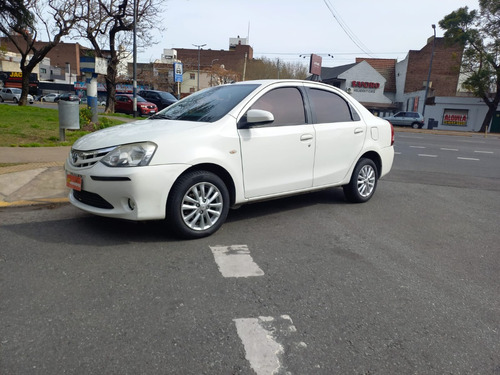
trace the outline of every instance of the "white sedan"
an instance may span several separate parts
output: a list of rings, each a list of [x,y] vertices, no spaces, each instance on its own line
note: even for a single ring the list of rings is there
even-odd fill
[[[50,93],[41,97],[41,102],[55,102],[55,101],[59,96],[59,94],[54,93]]]
[[[131,220],[145,220],[166,219],[167,225],[182,237],[197,238],[210,235],[221,227],[231,206],[338,186],[342,186],[347,200],[353,202],[365,202],[373,196],[379,178],[391,171],[394,155],[394,131],[390,123],[373,115],[349,95],[334,87],[316,82],[291,80],[262,80],[241,82],[202,90],[168,107],[146,120],[106,129],[86,135],[75,142],[65,165],[70,200],[73,205],[93,214]]]

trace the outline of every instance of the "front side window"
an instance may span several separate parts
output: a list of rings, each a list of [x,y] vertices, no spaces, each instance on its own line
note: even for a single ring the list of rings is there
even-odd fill
[[[199,91],[171,105],[149,119],[165,119],[189,121],[204,122],[213,122],[222,118],[239,103],[254,90],[259,86],[255,84],[240,84],[236,85],[226,85],[213,87]]]
[[[274,115],[274,121],[269,125],[273,126],[294,125],[306,124],[305,112],[302,95],[297,88],[287,87],[275,89],[265,94],[252,105],[250,109],[257,109],[269,111]]]
[[[352,111],[354,111],[344,99],[335,93],[328,91],[317,89],[310,89],[308,92],[311,105],[315,118],[315,123],[328,123],[352,121],[358,116],[353,116]]]

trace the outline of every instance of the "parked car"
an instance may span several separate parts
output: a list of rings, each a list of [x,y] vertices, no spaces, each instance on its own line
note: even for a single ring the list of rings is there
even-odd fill
[[[365,202],[374,196],[379,178],[391,171],[394,155],[394,130],[389,122],[374,116],[351,96],[332,86],[316,82],[293,80],[264,80],[241,82],[209,88],[190,95],[147,119],[94,132],[79,139],[73,145],[65,166],[70,203],[92,214],[131,220],[152,220],[166,218],[166,223],[182,237],[197,238],[210,235],[221,227],[231,206],[333,187],[342,186],[347,200],[351,202]]]
[[[127,94],[117,94],[115,98],[115,112],[119,112],[129,114],[133,114],[133,95]],[[137,102],[137,111],[139,115],[144,116],[149,116],[154,114],[158,112],[157,106],[153,103],[147,101],[143,98],[139,96],[136,96]]]
[[[18,103],[20,99],[22,92],[22,90],[18,88],[2,88],[0,91],[0,102],[9,101],[13,101],[14,103]],[[27,101],[31,104],[35,103],[34,102],[34,99],[32,95],[28,93],[27,97]]]
[[[55,102],[61,101],[59,100],[68,101],[78,101],[80,104],[81,100],[80,97],[78,95],[70,93],[62,93],[64,94],[60,94],[57,98],[54,99]]]
[[[423,127],[425,122],[424,118],[421,114],[417,112],[412,112],[402,111],[388,117],[383,117],[394,125],[403,126],[410,126],[415,129]]]
[[[60,94],[54,93],[50,93],[41,97],[41,102],[55,102],[59,95]]]
[[[151,102],[157,105],[158,109],[161,110],[165,108],[178,101],[172,94],[167,92],[154,90],[140,90],[137,94],[142,97],[147,101]]]

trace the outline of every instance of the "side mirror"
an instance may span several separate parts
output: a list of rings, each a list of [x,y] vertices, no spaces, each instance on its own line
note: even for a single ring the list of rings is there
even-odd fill
[[[274,122],[274,116],[271,112],[263,110],[255,109],[250,109],[246,114],[240,121],[239,128],[247,128],[253,125],[262,125]]]

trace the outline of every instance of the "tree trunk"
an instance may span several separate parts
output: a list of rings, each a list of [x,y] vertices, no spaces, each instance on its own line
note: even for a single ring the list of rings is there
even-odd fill
[[[487,114],[486,114],[479,132],[485,133],[490,124],[492,119],[495,112],[495,109],[489,107],[488,110]]]
[[[488,128],[497,109],[500,102],[500,92],[498,92],[498,89],[500,89],[500,84],[498,84],[497,87],[497,91],[493,100],[491,102],[487,97],[483,97],[483,100],[488,107],[488,111],[484,119],[481,127],[479,131],[480,132],[485,133]]]
[[[29,92],[29,81],[30,75],[32,70],[25,69],[27,68],[25,67],[21,67],[22,77],[22,91],[20,99],[18,104],[19,106],[23,106],[27,105],[27,96]]]

